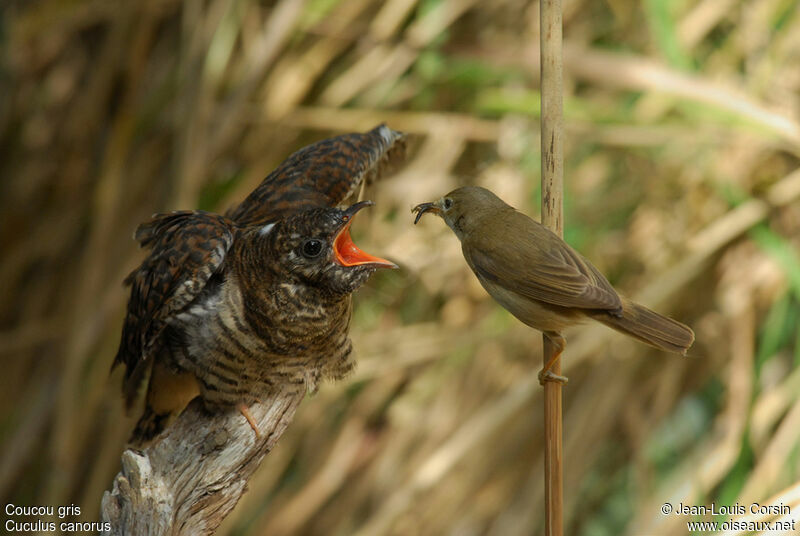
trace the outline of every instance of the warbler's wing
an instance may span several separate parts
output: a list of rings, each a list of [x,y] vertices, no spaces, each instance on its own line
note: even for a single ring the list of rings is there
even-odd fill
[[[151,250],[148,256],[125,280],[125,284],[132,286],[119,349],[113,365],[121,363],[126,367],[123,389],[128,405],[132,404],[145,373],[161,346],[161,334],[171,319],[194,301],[206,286],[213,274],[218,272],[234,239],[235,224],[222,216],[201,211],[179,211],[155,215],[136,230],[135,237],[142,246]]]
[[[382,124],[366,133],[350,133],[320,141],[295,152],[263,180],[261,184],[239,205],[228,211],[227,216],[242,226],[265,224],[301,210],[339,205],[361,186],[363,182],[369,183],[405,157],[405,135]]]
[[[503,223],[493,226],[490,233],[472,233],[462,241],[462,249],[467,262],[479,278],[483,278],[525,297],[560,306],[587,309],[621,310],[621,301],[615,290],[600,272],[559,237],[538,223],[517,211]]]

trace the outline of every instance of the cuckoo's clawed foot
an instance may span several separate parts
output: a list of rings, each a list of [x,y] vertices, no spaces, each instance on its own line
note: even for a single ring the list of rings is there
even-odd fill
[[[256,436],[256,439],[260,439],[261,435],[256,423],[254,419],[250,413],[248,407],[243,403],[237,404],[237,408],[247,421],[253,430]]]

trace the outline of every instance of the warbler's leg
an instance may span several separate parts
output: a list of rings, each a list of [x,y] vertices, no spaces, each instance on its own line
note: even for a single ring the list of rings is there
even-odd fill
[[[551,342],[554,347],[554,351],[552,356],[545,365],[538,375],[539,381],[541,385],[548,381],[556,382],[564,384],[568,383],[568,378],[564,376],[553,373],[551,369],[560,357],[566,345],[566,340],[557,332],[548,331],[543,333]]]
[[[250,413],[248,407],[243,403],[237,404],[237,408],[248,422],[255,433],[257,439],[261,438],[261,435],[254,419]]]

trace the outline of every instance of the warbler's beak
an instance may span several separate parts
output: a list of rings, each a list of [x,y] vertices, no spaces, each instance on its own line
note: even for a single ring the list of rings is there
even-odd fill
[[[416,217],[413,223],[416,225],[424,213],[429,212],[429,211],[435,213],[433,214],[441,215],[441,210],[437,203],[438,202],[430,202],[426,203],[422,203],[416,206],[412,209],[412,213],[416,213]]]
[[[336,260],[340,264],[345,267],[369,265],[376,268],[388,268],[395,269],[399,267],[396,264],[387,260],[371,255],[361,250],[353,242],[349,230],[354,215],[363,208],[374,205],[373,201],[362,201],[351,206],[346,210],[343,219],[345,223],[335,238],[333,248]]]

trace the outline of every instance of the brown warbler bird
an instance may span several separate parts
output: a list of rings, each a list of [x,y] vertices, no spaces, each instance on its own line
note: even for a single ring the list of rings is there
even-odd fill
[[[150,253],[125,281],[132,289],[115,364],[125,365],[123,390],[128,408],[134,403],[141,384],[149,377],[145,408],[129,442],[144,447],[198,394],[210,412],[238,408],[259,437],[258,429],[247,408],[275,389],[315,390],[321,378],[340,379],[354,368],[352,345],[348,335],[351,312],[351,296],[377,268],[397,268],[394,263],[365,253],[353,244],[349,231],[354,215],[373,202],[365,201],[341,208],[337,207],[367,180],[380,174],[387,163],[403,155],[404,136],[382,125],[369,132],[339,136],[299,150],[267,177],[249,197],[225,216],[201,211],[183,211],[157,215],[140,226],[134,236]]]
[[[482,285],[493,298],[522,322],[544,333],[557,349],[539,375],[540,382],[551,380],[565,382],[566,378],[553,374],[550,369],[564,350],[566,342],[561,333],[565,328],[590,318],[658,349],[685,355],[694,340],[694,333],[688,326],[659,314],[618,294],[604,276],[588,261],[553,232],[507,204],[490,191],[480,187],[464,187],[454,190],[435,202],[419,204],[411,210],[416,213],[415,225],[427,211],[439,215],[454,232],[461,242],[464,257]]]

